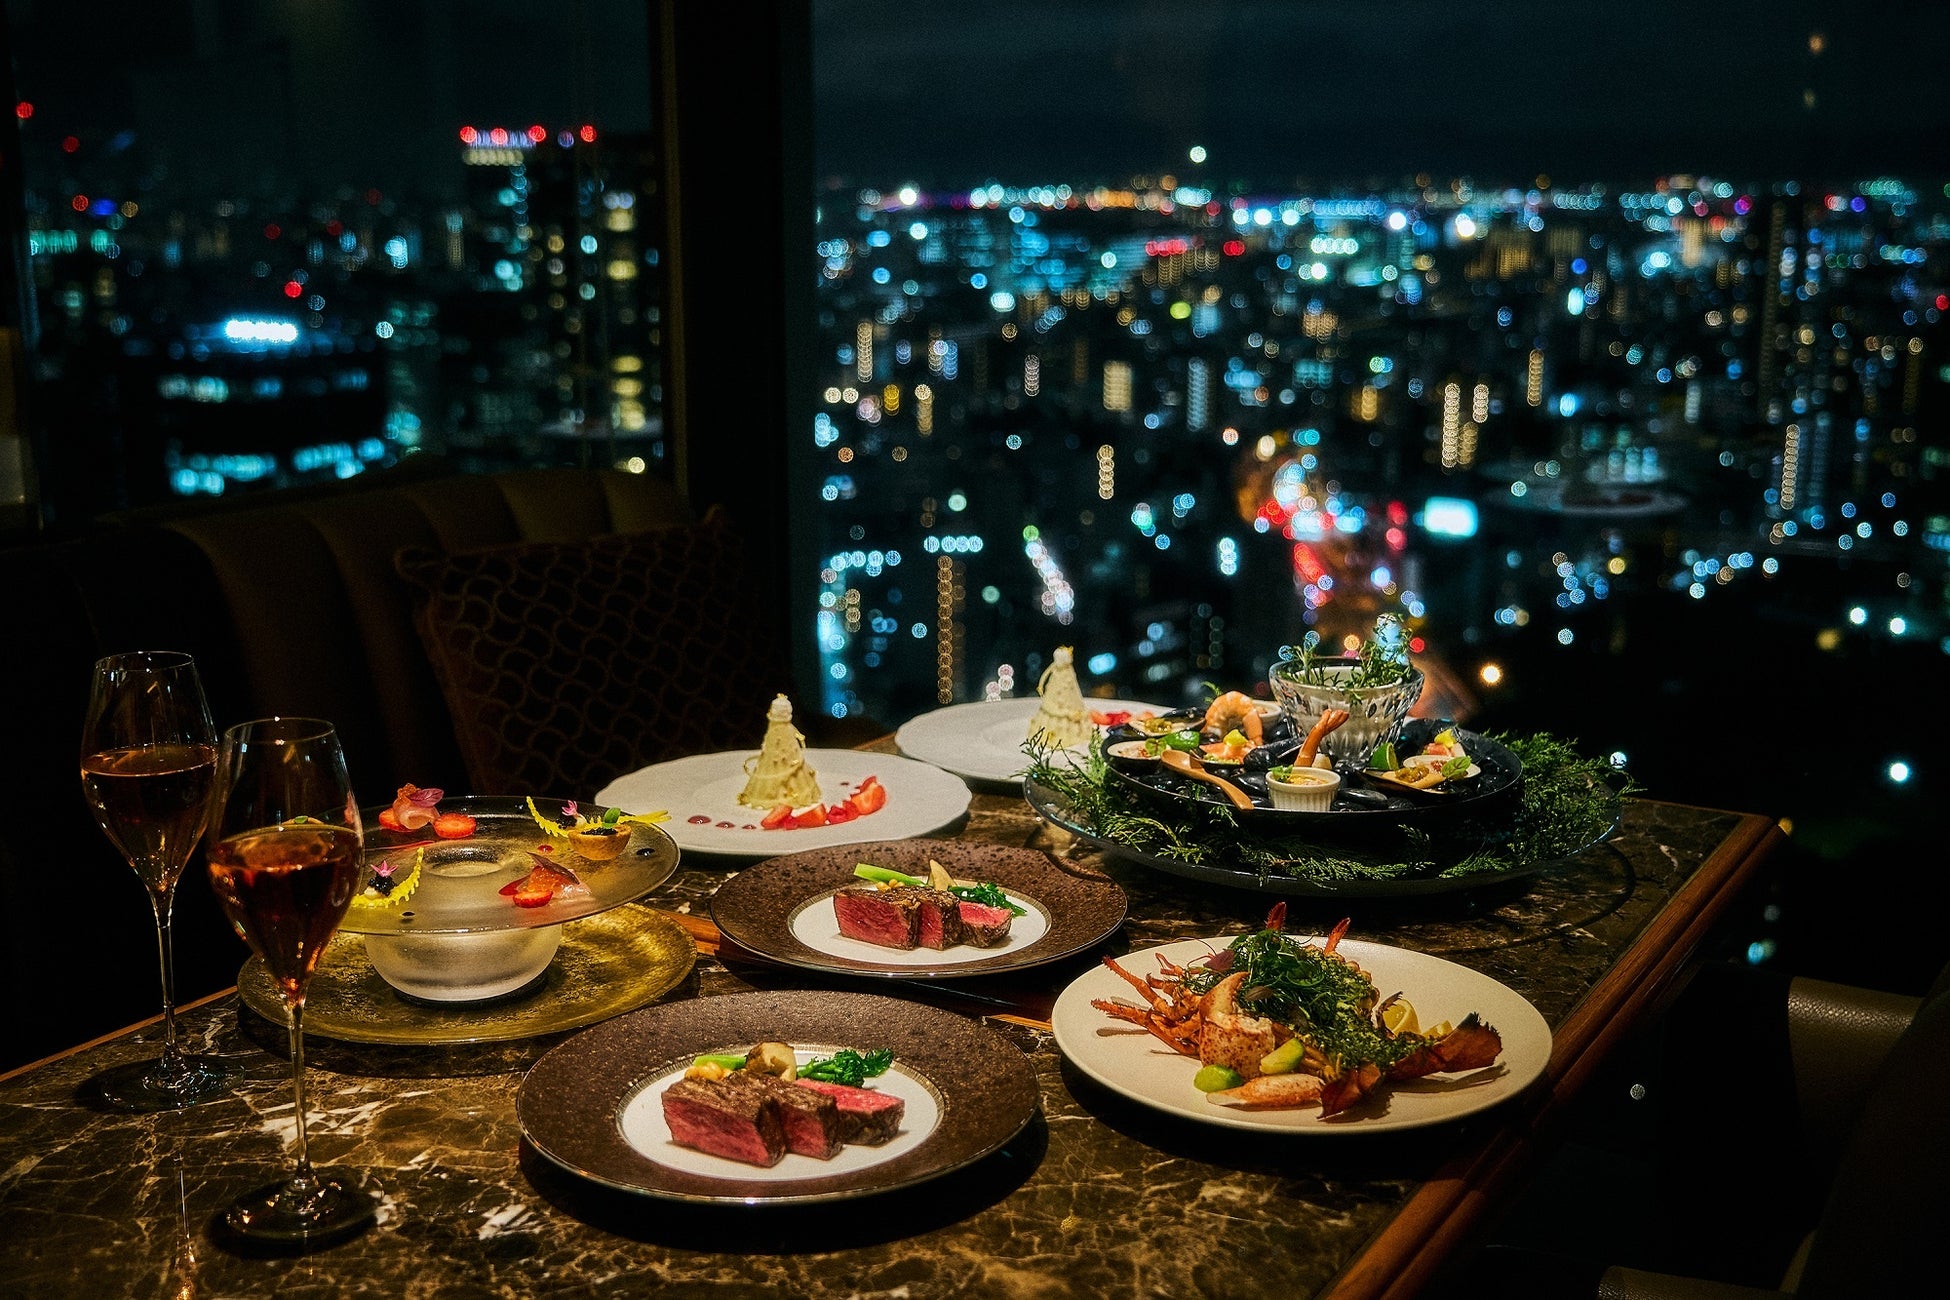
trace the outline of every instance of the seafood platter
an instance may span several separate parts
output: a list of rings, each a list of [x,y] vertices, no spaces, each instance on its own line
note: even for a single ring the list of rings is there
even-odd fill
[[[1288,717],[1264,711],[1265,701],[1220,695],[1207,710],[1179,710],[1108,729],[1103,744],[1108,783],[1138,801],[1168,806],[1187,802],[1219,803],[1234,810],[1243,829],[1281,834],[1299,833],[1336,843],[1372,840],[1410,826],[1419,831],[1487,830],[1509,822],[1521,797],[1522,764],[1516,753],[1480,734],[1439,719],[1406,719],[1390,739],[1378,742],[1360,762],[1338,766],[1324,753],[1323,741],[1347,721],[1346,711],[1330,711],[1303,735]]]
[[[1059,1048],[1086,1074],[1135,1102],[1196,1121],[1234,1128],[1322,1135],[1443,1123],[1507,1099],[1534,1082],[1548,1061],[1552,1035],[1538,1010],[1519,994],[1484,975],[1431,955],[1348,939],[1346,918],[1318,940],[1287,933],[1284,902],[1275,904],[1259,931],[1220,938],[1183,940],[1109,959],[1066,986],[1050,1017]]]

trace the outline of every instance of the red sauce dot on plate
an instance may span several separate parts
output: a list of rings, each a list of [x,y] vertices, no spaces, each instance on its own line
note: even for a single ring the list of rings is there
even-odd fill
[[[731,829],[735,828],[733,823],[726,821],[720,821],[716,823],[717,828]]]
[[[711,819],[708,815],[699,814],[691,816],[688,820],[689,824],[700,825],[710,824]]]
[[[548,843],[543,843],[536,846],[534,852],[547,854],[553,852],[553,845]]]
[[[753,830],[758,829],[757,824],[747,823],[740,829],[749,830]]]

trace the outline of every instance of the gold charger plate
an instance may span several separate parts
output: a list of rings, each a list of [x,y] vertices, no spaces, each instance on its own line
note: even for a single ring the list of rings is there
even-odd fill
[[[693,969],[697,952],[691,936],[663,911],[631,903],[565,924],[561,946],[537,983],[515,993],[477,1003],[437,1004],[404,998],[380,977],[365,956],[362,936],[340,932],[331,939],[308,986],[304,1012],[305,1033],[348,1042],[376,1044],[449,1045],[510,1041],[583,1027],[641,1007],[673,990]],[[252,1011],[276,1024],[284,1023],[286,1014],[260,959],[253,955],[239,972],[239,996]]]

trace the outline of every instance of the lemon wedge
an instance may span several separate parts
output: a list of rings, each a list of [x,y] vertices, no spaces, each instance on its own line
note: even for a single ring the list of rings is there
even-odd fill
[[[1383,1027],[1392,1034],[1413,1033],[1419,1032],[1419,1024],[1416,1012],[1412,1005],[1404,999],[1397,998],[1385,1008],[1382,1014]]]

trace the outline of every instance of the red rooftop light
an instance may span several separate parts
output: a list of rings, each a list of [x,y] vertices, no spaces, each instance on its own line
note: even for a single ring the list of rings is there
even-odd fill
[[[546,140],[548,133],[546,128],[538,124],[530,127],[526,133],[527,137],[531,142],[539,144]]]
[[[64,152],[71,154],[76,152],[80,146],[80,142],[77,136],[69,135],[64,138],[61,146]]]
[[[478,133],[472,125],[460,127],[459,136],[462,143],[468,145],[474,145],[478,138]]]
[[[578,135],[583,143],[594,143],[596,139],[596,129],[591,125],[584,124],[578,131]]]
[[[303,286],[295,280],[289,280],[283,286],[284,296],[291,299],[296,299],[303,293]]]
[[[506,145],[508,141],[508,132],[503,128],[492,128],[489,134],[490,143],[496,146]]]
[[[19,101],[16,106],[16,114],[17,118],[24,121],[32,117],[34,113],[34,105],[28,101]]]

